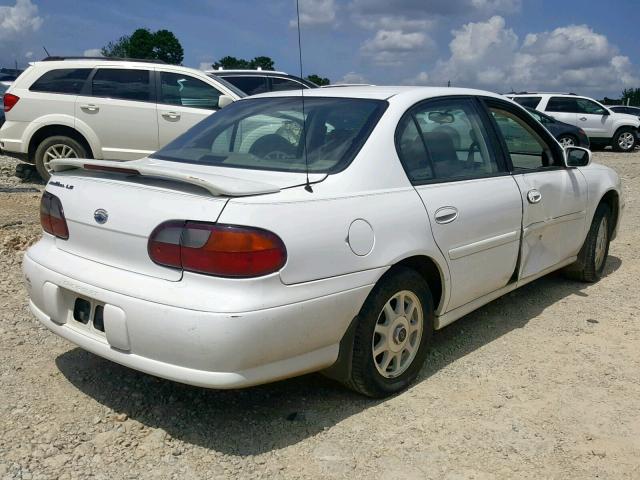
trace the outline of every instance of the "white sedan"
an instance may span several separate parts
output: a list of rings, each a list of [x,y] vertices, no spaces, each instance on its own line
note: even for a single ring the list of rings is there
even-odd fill
[[[320,370],[368,396],[385,396],[405,388],[417,377],[435,331],[498,297],[561,267],[574,278],[592,283],[601,276],[624,206],[620,181],[614,170],[591,163],[591,152],[574,146],[564,150],[547,130],[517,104],[488,92],[453,88],[351,87],[304,91],[280,92],[241,100],[210,117],[149,158],[117,164],[97,160],[63,159],[51,162],[54,172],[41,203],[42,239],[27,251],[23,265],[32,312],[48,329],[91,352],[135,369],[176,381],[211,388],[244,387]]]

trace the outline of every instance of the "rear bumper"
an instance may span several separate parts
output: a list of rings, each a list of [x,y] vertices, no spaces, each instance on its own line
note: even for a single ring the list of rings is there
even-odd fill
[[[4,154],[16,157],[22,160],[25,160],[28,153],[28,147],[23,140],[23,137],[28,124],[27,122],[20,122],[5,120],[0,129],[0,148]],[[25,158],[18,157],[22,154]]]
[[[360,286],[336,293],[276,307],[237,313],[220,313],[188,309],[144,300],[105,289],[60,274],[38,263],[27,253],[24,258],[23,269],[31,299],[29,305],[32,312],[51,331],[92,353],[137,370],[175,381],[210,388],[236,388],[260,384],[323,369],[333,364],[338,356],[339,342],[373,285]],[[91,302],[93,312],[98,304],[104,307],[104,333],[94,328],[90,321],[86,326],[73,318],[73,303],[78,296]]]

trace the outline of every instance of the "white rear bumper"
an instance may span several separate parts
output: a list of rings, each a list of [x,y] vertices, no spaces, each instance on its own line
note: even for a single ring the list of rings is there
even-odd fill
[[[73,279],[43,266],[25,254],[23,268],[31,298],[30,307],[35,316],[50,330],[83,348],[105,358],[140,371],[183,383],[212,388],[237,388],[272,381],[326,368],[337,360],[340,339],[371,289],[371,284],[286,305],[238,313],[218,313],[177,307],[132,297]],[[73,305],[78,296],[92,303],[92,312],[98,304],[104,307],[104,333],[73,319]]]

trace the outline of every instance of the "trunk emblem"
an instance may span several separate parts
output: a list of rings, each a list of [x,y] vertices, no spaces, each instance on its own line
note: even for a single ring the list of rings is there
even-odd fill
[[[99,224],[104,224],[107,222],[108,218],[108,213],[106,210],[102,209],[97,209],[94,213],[94,220]]]

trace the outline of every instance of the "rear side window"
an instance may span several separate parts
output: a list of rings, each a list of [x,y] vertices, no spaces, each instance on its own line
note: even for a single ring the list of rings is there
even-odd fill
[[[513,100],[524,107],[533,108],[531,109],[536,109],[536,108],[540,102],[542,97],[536,96],[529,96],[527,97],[514,97]]]
[[[493,151],[490,147],[487,131],[472,102],[465,99],[433,101],[416,107],[400,121],[396,137],[398,154],[411,181],[418,184],[434,179],[451,180],[485,176],[498,173],[500,169]]]
[[[566,113],[578,113],[578,108],[577,103],[575,98],[561,97],[550,97],[546,110],[551,112]]]
[[[146,70],[130,69],[98,69],[92,81],[92,96],[138,101],[149,101],[152,99],[150,85],[150,71]]]
[[[221,92],[212,86],[200,80],[190,76],[181,74],[166,72],[161,72],[161,98],[158,103],[195,108],[200,108],[214,110],[218,108],[218,103]]]
[[[267,92],[267,85],[266,78],[262,77],[242,76],[224,76],[222,78],[249,95],[253,95],[261,93]]]
[[[292,172],[305,172],[308,164],[308,172],[323,173],[338,171],[346,167],[359,151],[387,105],[385,101],[363,99],[325,98],[315,97],[306,99],[303,111],[301,100],[295,97],[249,99],[236,102],[210,116],[156,153],[151,157],[170,161],[238,168]]]
[[[602,115],[606,114],[606,110],[601,106],[595,102],[587,99],[580,98],[576,100],[578,110],[577,113],[591,114],[598,115]]]
[[[287,79],[279,78],[272,78],[272,91],[276,91],[297,90],[307,87],[298,82]]]
[[[80,94],[85,82],[92,70],[89,68],[81,68],[79,69],[60,69],[48,71],[31,85],[30,91],[41,92],[69,94]]]

